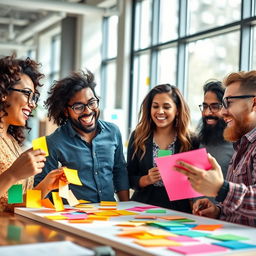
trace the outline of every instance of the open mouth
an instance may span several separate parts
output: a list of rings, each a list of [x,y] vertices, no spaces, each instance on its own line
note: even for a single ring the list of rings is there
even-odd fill
[[[92,125],[94,120],[94,115],[93,114],[89,116],[84,116],[80,118],[79,117],[79,121],[84,125],[88,125],[86,126],[91,125]]]

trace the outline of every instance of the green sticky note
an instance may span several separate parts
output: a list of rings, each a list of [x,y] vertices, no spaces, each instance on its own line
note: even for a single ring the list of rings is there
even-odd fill
[[[148,213],[166,213],[166,210],[164,209],[151,209],[146,211]]]
[[[158,157],[168,156],[173,154],[174,153],[170,150],[159,150],[158,153]]]
[[[8,191],[8,202],[9,204],[18,203],[22,203],[23,201],[22,184],[17,184],[12,186],[11,186]]]
[[[249,238],[236,235],[230,234],[223,234],[219,235],[212,235],[206,236],[212,239],[226,241],[233,241],[244,240],[248,240]]]
[[[20,241],[21,235],[21,227],[19,226],[12,225],[8,225],[7,239],[11,241]]]

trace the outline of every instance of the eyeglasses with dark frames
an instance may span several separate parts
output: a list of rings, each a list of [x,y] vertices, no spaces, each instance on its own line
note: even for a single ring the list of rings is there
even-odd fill
[[[220,103],[213,103],[209,104],[203,103],[204,104],[200,104],[199,107],[201,111],[202,112],[206,111],[209,107],[209,110],[213,113],[215,113],[221,110],[222,106],[222,104]]]
[[[38,92],[31,92],[33,91],[23,89],[9,88],[9,90],[20,92],[26,96],[28,101],[28,104],[33,104],[33,102],[36,106],[37,105],[40,95]]]
[[[86,107],[87,107],[91,110],[94,110],[98,108],[99,104],[99,100],[97,99],[93,100],[90,101],[90,102],[86,104],[82,103],[75,103],[72,105],[66,105],[69,107],[77,114],[80,114],[84,112]]]
[[[232,99],[241,99],[252,98],[256,97],[256,95],[240,95],[236,96],[228,96],[224,98],[223,97],[222,104],[225,109],[228,109],[230,104],[229,100]]]

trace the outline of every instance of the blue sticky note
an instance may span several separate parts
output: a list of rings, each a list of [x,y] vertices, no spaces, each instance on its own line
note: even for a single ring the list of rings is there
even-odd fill
[[[239,249],[243,249],[256,248],[256,245],[250,244],[245,243],[237,241],[223,241],[225,242],[220,242],[212,243],[212,244],[224,247],[235,250]]]
[[[205,233],[196,231],[173,231],[174,234],[183,235],[183,236],[196,237],[204,237],[209,236],[209,233]]]

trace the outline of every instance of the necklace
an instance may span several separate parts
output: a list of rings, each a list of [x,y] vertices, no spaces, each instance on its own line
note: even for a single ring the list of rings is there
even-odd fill
[[[9,149],[13,154],[14,156],[18,158],[20,154],[18,149],[15,145],[15,144],[11,138],[10,139],[12,143],[13,148],[10,146],[4,137],[1,137],[2,139],[5,143]]]

